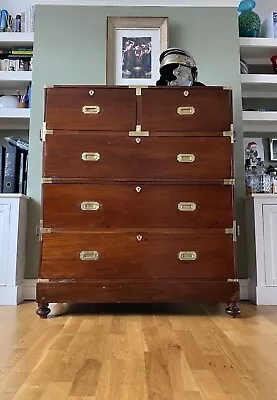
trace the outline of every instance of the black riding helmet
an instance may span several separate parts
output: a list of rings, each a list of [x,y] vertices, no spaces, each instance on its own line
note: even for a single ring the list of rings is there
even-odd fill
[[[187,75],[186,81],[188,86],[195,85],[204,85],[200,82],[197,82],[198,70],[194,59],[190,53],[179,48],[169,48],[160,54],[159,60],[160,64],[160,79],[156,83],[157,86],[163,86],[174,85],[174,81],[178,79],[175,73],[178,68],[182,70],[183,73]],[[186,68],[180,68],[180,66],[184,66]]]

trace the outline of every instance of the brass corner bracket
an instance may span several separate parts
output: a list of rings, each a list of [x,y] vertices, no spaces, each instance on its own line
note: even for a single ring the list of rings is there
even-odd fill
[[[141,125],[136,125],[136,130],[134,131],[129,131],[129,136],[149,136],[149,131],[142,131],[142,129]]]
[[[41,179],[41,183],[44,184],[52,184],[53,182],[52,178],[48,177],[45,177]]]
[[[129,86],[129,88],[134,88],[136,91],[136,96],[141,96],[142,92],[143,87],[144,88],[148,88],[148,86]]]
[[[46,126],[46,122],[43,122],[43,126],[41,130],[41,138],[42,142],[45,142],[46,136],[46,135],[50,134],[53,135],[54,133],[54,131],[52,130],[47,129]]]
[[[239,226],[238,226],[236,221],[233,221],[233,227],[231,228],[227,228],[225,229],[225,233],[228,235],[232,235],[233,237],[233,242],[237,242],[237,239],[239,235]]]
[[[232,123],[230,126],[230,131],[223,131],[223,136],[226,137],[230,137],[230,138],[232,145],[235,141],[234,125]]]
[[[226,185],[234,186],[235,184],[235,179],[231,178],[233,179],[225,179],[223,180],[223,184]]]

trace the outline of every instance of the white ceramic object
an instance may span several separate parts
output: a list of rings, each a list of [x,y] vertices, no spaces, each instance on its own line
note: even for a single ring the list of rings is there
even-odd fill
[[[18,103],[17,96],[11,96],[8,95],[4,96],[0,96],[0,108],[16,108],[18,107]]]

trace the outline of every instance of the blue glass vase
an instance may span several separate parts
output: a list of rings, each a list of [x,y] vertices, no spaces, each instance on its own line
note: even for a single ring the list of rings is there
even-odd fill
[[[238,9],[240,13],[239,18],[239,36],[242,37],[260,37],[261,29],[261,20],[259,16],[256,12],[253,11],[257,3],[253,0],[242,0],[240,4]]]

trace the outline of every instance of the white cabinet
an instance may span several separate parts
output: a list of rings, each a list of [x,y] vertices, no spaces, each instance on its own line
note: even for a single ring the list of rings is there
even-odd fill
[[[249,292],[250,300],[259,305],[277,305],[277,195],[263,194],[254,194],[246,198],[247,237],[248,268],[249,272]]]
[[[25,265],[25,252],[26,236],[27,214],[27,204],[29,197],[19,194],[0,194],[0,305],[15,305],[23,301],[23,288]]]

